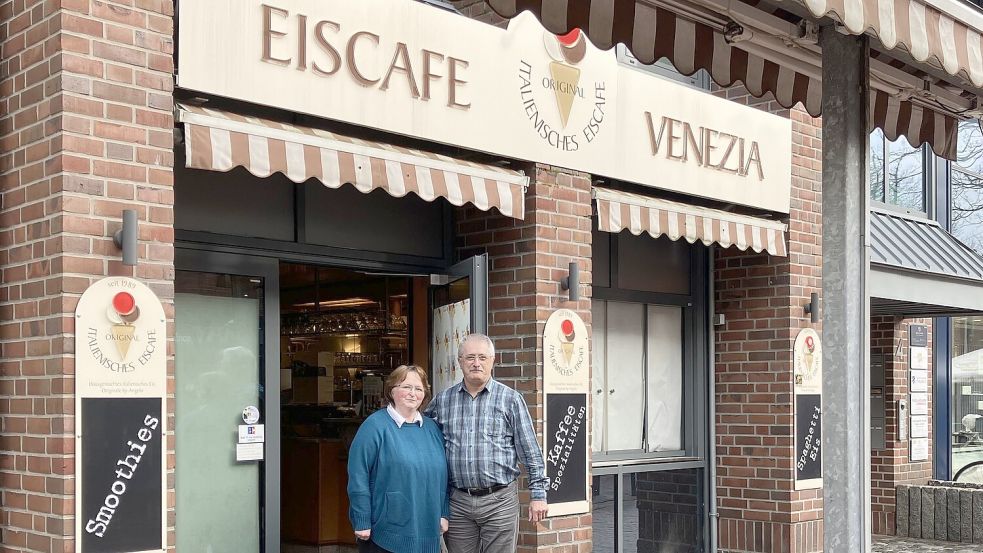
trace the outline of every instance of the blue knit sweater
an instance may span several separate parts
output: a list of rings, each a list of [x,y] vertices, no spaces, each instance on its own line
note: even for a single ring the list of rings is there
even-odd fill
[[[348,464],[348,492],[350,503],[349,517],[355,530],[371,529],[371,539],[378,545],[394,553],[440,553],[440,517],[449,518],[447,475],[443,434],[432,419],[423,416],[424,426],[407,422],[400,428],[384,408],[369,416],[360,427],[350,449]]]

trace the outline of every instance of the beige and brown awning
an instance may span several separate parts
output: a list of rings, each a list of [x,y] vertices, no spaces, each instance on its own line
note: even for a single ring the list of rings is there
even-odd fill
[[[684,239],[691,243],[700,241],[707,245],[716,243],[725,248],[734,246],[743,251],[749,248],[756,252],[766,251],[775,256],[788,256],[784,236],[787,226],[781,222],[676,202],[614,190],[595,187],[593,191],[595,200],[599,231],[617,233],[627,229],[636,235],[646,232],[656,238],[664,235],[673,240]]]
[[[790,48],[778,39],[773,39],[779,46],[768,47],[727,33],[741,33],[741,26],[711,25],[698,22],[699,17],[688,17],[661,7],[648,0],[485,0],[502,17],[512,18],[525,9],[532,11],[550,32],[560,34],[579,27],[595,45],[604,50],[622,42],[641,63],[652,63],[665,56],[681,72],[688,75],[702,69],[719,85],[725,87],[741,82],[756,98],[771,94],[778,103],[787,108],[800,103],[811,116],[821,116],[822,83],[820,54],[805,48]],[[882,128],[888,137],[904,136],[914,147],[928,142],[936,154],[949,159],[954,159],[958,119],[943,109],[932,109],[931,103],[912,101],[911,96],[889,86],[872,92],[871,128]],[[912,3],[918,0],[830,0],[868,4],[874,2]],[[978,48],[967,46],[966,52],[978,52]],[[763,12],[757,15],[763,19],[769,16]],[[789,2],[803,2],[807,0],[785,0]]]
[[[241,166],[260,178],[279,172],[297,183],[314,178],[333,189],[348,183],[365,194],[380,188],[397,198],[412,192],[428,202],[440,197],[457,206],[469,203],[485,211],[495,208],[508,217],[524,218],[524,200],[529,178],[513,170],[451,158],[443,155],[345,136],[315,128],[294,125],[212,109],[179,104],[178,119],[185,125],[186,167],[225,172]]]
[[[925,62],[945,70],[950,75],[962,77],[977,87],[983,87],[983,56],[981,44],[982,28],[956,18],[920,0],[785,0],[804,5],[815,18],[830,17],[838,21],[851,33],[857,35],[870,31],[886,49],[900,48],[908,53],[916,61]],[[953,8],[974,9],[967,6],[957,6]]]

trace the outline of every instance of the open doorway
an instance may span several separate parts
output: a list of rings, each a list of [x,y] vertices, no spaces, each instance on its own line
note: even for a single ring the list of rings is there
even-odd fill
[[[281,486],[281,551],[342,552],[356,551],[353,531],[348,520],[347,477],[347,451],[361,422],[376,409],[384,408],[383,383],[390,372],[398,366],[412,362],[428,366],[428,278],[382,275],[344,269],[283,262],[280,266],[280,314]]]

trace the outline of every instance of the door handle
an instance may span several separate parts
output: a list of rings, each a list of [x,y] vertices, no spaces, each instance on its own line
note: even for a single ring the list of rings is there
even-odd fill
[[[610,389],[609,392],[609,394],[613,394],[615,391],[614,389]]]

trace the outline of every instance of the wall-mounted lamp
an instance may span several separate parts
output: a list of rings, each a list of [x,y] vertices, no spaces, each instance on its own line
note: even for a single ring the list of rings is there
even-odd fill
[[[819,293],[813,292],[810,296],[810,301],[804,307],[804,313],[810,315],[810,322],[814,324],[819,322]]]
[[[113,241],[116,246],[122,250],[122,264],[129,266],[133,266],[137,265],[137,245],[138,231],[137,214],[135,210],[123,210],[122,227],[113,234]]]
[[[579,301],[579,267],[576,261],[569,262],[568,271],[568,276],[561,278],[560,285],[562,290],[567,290],[569,301]]]

